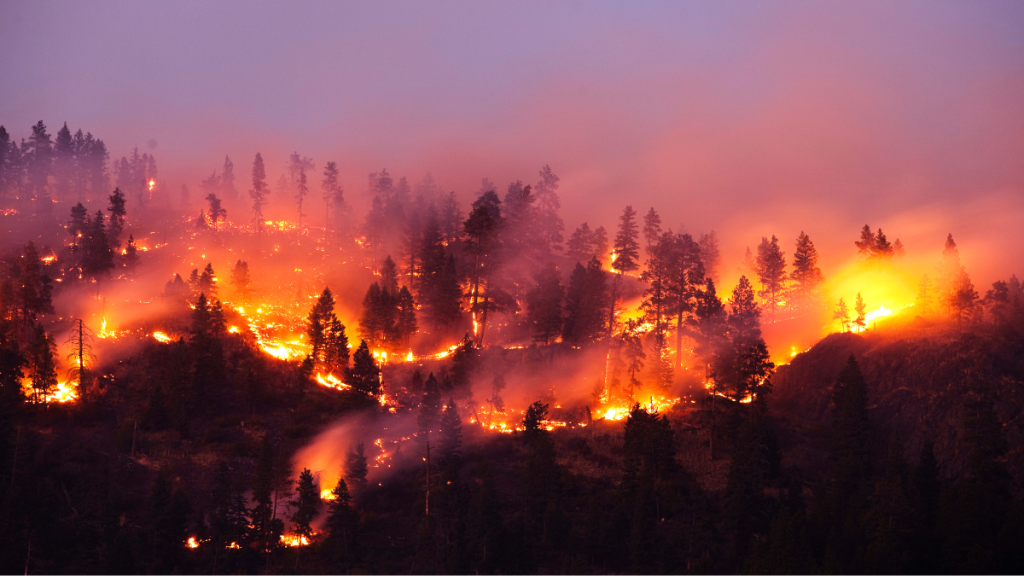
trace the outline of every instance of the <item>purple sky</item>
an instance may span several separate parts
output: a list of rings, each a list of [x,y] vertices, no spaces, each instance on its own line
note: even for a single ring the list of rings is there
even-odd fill
[[[763,235],[778,234],[788,247],[804,228],[827,254],[847,256],[860,225],[882,226],[911,250],[935,260],[946,232],[953,232],[969,258],[995,275],[1023,272],[1024,169],[1024,3],[1019,2],[597,3],[466,2],[460,3],[49,2],[0,0],[0,123],[20,139],[39,118],[55,132],[63,121],[103,137],[116,158],[153,139],[163,181],[176,191],[183,181],[193,186],[231,155],[242,185],[255,152],[263,152],[273,182],[289,151],[339,163],[350,198],[362,201],[367,174],[383,167],[416,183],[429,170],[442,185],[469,200],[484,175],[503,188],[511,180],[535,181],[539,167],[549,163],[562,178],[563,214],[570,229],[583,220],[610,225],[623,204],[659,208],[667,225],[693,232],[718,228],[730,260]],[[998,266],[988,260],[999,249]]]

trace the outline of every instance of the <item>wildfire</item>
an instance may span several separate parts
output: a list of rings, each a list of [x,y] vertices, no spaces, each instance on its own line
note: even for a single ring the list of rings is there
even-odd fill
[[[75,401],[78,397],[78,384],[71,382],[65,381],[58,383],[54,389],[48,394],[38,396],[43,403],[66,403]],[[22,380],[22,392],[26,397],[31,398],[36,397],[36,392],[32,385],[32,381],[26,378]]]
[[[155,331],[152,335],[153,338],[162,343],[170,343],[173,339],[165,333],[161,331]]]
[[[339,379],[332,374],[325,374],[317,373],[315,377],[318,383],[329,388],[340,390],[350,389],[350,386]]]
[[[155,180],[151,179],[148,184],[148,189],[151,193],[152,192],[155,186]]]
[[[880,305],[877,310],[870,312],[865,315],[865,326],[853,326],[852,331],[855,332],[861,332],[867,329],[867,326],[872,322],[876,320],[893,314],[893,310],[888,309],[884,305]]]
[[[194,536],[190,536],[187,541],[186,544],[188,548],[193,549],[198,548],[200,544],[198,540]]]
[[[337,498],[332,489],[325,489],[321,491],[320,496],[321,500],[328,501],[332,501]]]
[[[309,546],[309,540],[304,536],[293,534],[284,534],[280,537],[283,545],[291,547],[304,546]]]

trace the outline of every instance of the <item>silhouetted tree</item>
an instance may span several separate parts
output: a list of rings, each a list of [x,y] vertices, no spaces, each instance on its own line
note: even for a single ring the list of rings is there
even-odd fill
[[[366,486],[366,478],[368,471],[367,462],[364,450],[364,446],[362,442],[358,442],[355,446],[350,448],[346,455],[345,474],[345,478],[353,487],[357,492]]]
[[[108,230],[109,242],[114,249],[120,244],[120,238],[125,226],[126,210],[126,200],[124,194],[116,187],[114,191],[109,197],[109,201],[110,205],[108,209],[110,216],[108,226]]]
[[[564,297],[565,290],[561,283],[560,273],[554,263],[548,262],[534,277],[536,285],[527,295],[527,310],[529,321],[532,327],[534,340],[547,344],[562,331],[562,301]]]
[[[257,153],[254,160],[252,171],[252,188],[249,192],[253,205],[253,210],[258,239],[260,238],[264,227],[263,207],[266,202],[266,197],[269,192],[269,188],[266,182],[266,173],[263,159],[260,153]]]
[[[797,239],[796,246],[793,257],[793,269],[790,275],[790,279],[793,283],[792,287],[794,296],[798,302],[806,306],[815,303],[820,296],[819,291],[823,281],[823,275],[817,264],[818,260],[817,250],[808,235],[802,231]]]
[[[757,250],[756,269],[761,286],[759,293],[763,303],[766,307],[773,322],[781,305],[785,287],[786,274],[785,270],[786,264],[783,253],[778,244],[778,239],[773,235],[770,241],[763,236]]]
[[[221,199],[218,198],[215,193],[211,193],[206,196],[206,199],[209,203],[209,217],[211,222],[216,229],[217,222],[225,220],[227,211],[222,206]]]
[[[375,397],[381,393],[380,370],[373,357],[365,340],[362,340],[353,357],[353,365],[346,372],[346,382],[356,391]]]
[[[606,315],[604,313],[608,296],[604,273],[596,257],[593,257],[586,268],[578,263],[570,277],[570,281],[566,291],[565,306],[566,311],[562,334],[564,341],[575,346],[581,346],[595,342],[604,335]]]

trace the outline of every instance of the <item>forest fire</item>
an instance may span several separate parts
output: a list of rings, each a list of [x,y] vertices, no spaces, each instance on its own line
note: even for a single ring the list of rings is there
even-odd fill
[[[1022,261],[1024,67],[1017,51],[1024,9],[999,3],[773,6],[588,4],[558,8],[508,3],[440,4],[273,6],[236,2],[158,7],[94,0],[85,9],[8,0],[3,39],[20,49],[0,64],[0,395],[0,573],[271,574],[1024,573],[1024,413],[1024,285],[1009,267]]]

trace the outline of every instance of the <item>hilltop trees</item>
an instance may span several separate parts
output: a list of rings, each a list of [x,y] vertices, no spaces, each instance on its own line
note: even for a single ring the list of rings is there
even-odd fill
[[[381,281],[372,283],[363,299],[363,310],[360,320],[360,331],[364,339],[375,348],[381,348],[391,351],[396,351],[402,346],[407,346],[410,338],[417,329],[415,314],[415,305],[411,292],[404,286],[399,289],[397,268],[389,256],[381,267]]]
[[[901,258],[906,254],[902,243],[898,238],[894,243],[890,243],[880,227],[876,233],[872,233],[870,226],[865,224],[861,231],[860,239],[854,242],[858,249],[858,256],[868,263],[885,265],[893,262],[895,258]]]

